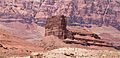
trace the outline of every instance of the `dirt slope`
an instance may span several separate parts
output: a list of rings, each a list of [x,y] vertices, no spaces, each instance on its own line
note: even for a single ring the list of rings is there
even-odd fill
[[[7,29],[4,29],[5,27],[1,25],[0,26],[3,28],[0,28],[0,55],[1,57],[6,56],[19,55],[19,56],[28,55],[33,51],[41,51],[44,49],[40,47],[27,41],[23,40],[23,38],[18,37],[11,34],[12,33],[5,30]]]

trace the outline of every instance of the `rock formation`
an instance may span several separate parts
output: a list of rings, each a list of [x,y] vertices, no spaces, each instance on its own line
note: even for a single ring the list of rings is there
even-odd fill
[[[59,15],[61,16],[53,16],[47,19],[45,29],[45,36],[53,35],[56,36],[61,39],[65,39],[66,37],[66,31],[67,33],[66,25],[67,21],[66,23],[65,16],[63,15]]]

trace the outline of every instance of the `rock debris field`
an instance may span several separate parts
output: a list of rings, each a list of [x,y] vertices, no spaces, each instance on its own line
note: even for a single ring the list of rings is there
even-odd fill
[[[31,53],[31,56],[23,57],[13,57],[16,58],[120,58],[120,52],[118,51],[103,50],[90,50],[79,48],[58,48],[60,49],[56,49],[43,53],[45,52],[42,52],[38,53],[40,52],[35,52]]]

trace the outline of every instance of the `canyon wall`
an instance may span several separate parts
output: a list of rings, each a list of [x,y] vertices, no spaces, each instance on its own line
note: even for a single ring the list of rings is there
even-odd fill
[[[120,1],[118,0],[42,0],[38,1],[28,0],[30,1],[26,0],[10,0],[12,1],[6,0],[0,0],[0,18],[10,18],[23,19],[27,17],[28,20],[30,17],[30,20],[38,24],[40,24],[36,22],[39,22],[40,19],[47,19],[49,17],[56,15],[65,15],[67,18],[69,23],[67,24],[70,25],[78,25],[82,27],[91,27],[91,25],[97,25],[98,27],[105,26],[112,26],[119,30],[120,30]],[[75,24],[76,23],[78,24]]]

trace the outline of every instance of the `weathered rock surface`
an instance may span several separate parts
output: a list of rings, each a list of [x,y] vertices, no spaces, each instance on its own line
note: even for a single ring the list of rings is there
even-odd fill
[[[120,52],[119,51],[115,51],[103,50],[90,50],[78,48],[58,48],[60,49],[56,49],[43,53],[39,53],[35,55],[33,55],[34,57],[33,58],[40,58],[41,55],[41,58],[120,58]],[[39,57],[37,57],[37,56],[38,56]]]
[[[53,16],[50,18],[48,18],[46,23],[45,30],[45,36],[49,36],[52,35],[56,36],[61,39],[65,39],[66,37],[67,30],[66,27],[67,22],[66,21],[66,17],[63,15],[59,16]]]
[[[115,0],[112,1],[112,2],[109,0],[54,0],[55,2],[50,3],[47,1],[54,1],[52,0],[39,0],[44,2],[41,4],[37,2],[31,2],[34,0],[25,1],[27,0],[0,0],[0,17],[1,18],[0,20],[4,20],[3,18],[7,19],[12,18],[16,18],[14,20],[20,19],[26,17],[30,18],[33,17],[38,19],[40,18],[45,19],[43,18],[49,18],[50,20],[52,19],[48,17],[50,17],[54,15],[64,15],[68,17],[66,18],[75,19],[73,20],[71,21],[76,24],[76,22],[79,23],[88,23],[84,25],[86,26],[88,24],[94,24],[102,26],[101,24],[106,25],[110,24],[111,25],[116,28],[119,28],[119,21],[118,23],[120,17],[119,14],[120,12],[119,7],[120,9],[119,2]],[[14,56],[10,58],[31,58],[29,57],[37,58],[43,57],[44,58],[54,57],[57,58],[61,57],[62,58],[76,58],[74,57],[83,58],[120,58],[119,56],[119,52],[115,51],[114,52],[112,51],[101,50],[97,51],[98,50],[92,50],[80,49],[81,48],[81,45],[77,44],[70,44],[69,47],[75,47],[73,48],[68,49],[66,48],[61,48],[62,47],[67,47],[68,45],[62,42],[59,38],[64,38],[65,32],[67,31],[64,31],[65,25],[62,25],[61,23],[65,24],[64,23],[60,17],[61,16],[56,17],[52,17],[54,18],[52,21],[54,23],[48,23],[48,27],[47,25],[46,29],[47,27],[49,32],[50,29],[50,33],[48,32],[46,32],[46,34],[51,35],[55,35],[58,37],[50,36],[44,38],[41,42],[37,40],[35,41],[40,42],[40,43],[41,44],[37,43],[39,45],[35,45],[31,43],[26,42],[24,39],[31,39],[27,41],[32,41],[32,42],[34,41],[30,38],[35,39],[33,38],[38,39],[42,37],[37,37],[41,34],[43,37],[44,35],[44,28],[40,27],[37,28],[37,30],[40,34],[39,35],[30,30],[26,30],[24,26],[29,24],[22,25],[25,23],[18,24],[20,23],[9,23],[4,25],[11,26],[12,26],[12,27],[8,27],[7,26],[7,31],[3,30],[0,29],[0,42],[2,42],[0,49],[0,58],[4,58],[7,56],[16,55],[20,56],[21,55],[27,55],[31,53],[31,51],[46,50],[52,50],[47,52],[35,54],[36,56],[34,57],[34,55],[23,57],[22,56],[20,57]],[[96,27],[99,29],[95,30],[94,29],[96,28],[90,29],[95,31],[91,31],[94,32],[104,37],[101,38],[113,43],[113,45],[119,46],[115,48],[120,49],[119,47],[120,43],[119,42],[120,40],[119,33],[120,35],[119,31],[114,31],[117,29],[115,29],[111,31],[111,27],[107,29],[103,27],[100,28]],[[97,49],[104,49],[104,47],[100,47],[94,46],[91,48],[91,46],[86,46],[86,48]],[[93,35],[93,37],[86,36],[80,38],[84,38],[93,39],[98,38],[98,36],[97,35]],[[91,34],[91,32],[85,32],[80,31],[81,34],[81,32],[88,35],[89,34]],[[0,28],[5,28],[4,27],[4,26],[0,26]],[[80,47],[78,50],[75,46]],[[58,24],[59,26],[56,26],[57,24],[58,23],[60,23],[60,25]],[[29,28],[33,28],[32,31],[34,28],[34,26]],[[16,29],[12,29],[13,26]],[[14,35],[11,35],[11,33],[14,33]],[[106,48],[107,50],[112,48]],[[59,33],[62,32],[63,34]],[[67,37],[69,34],[68,32]],[[77,17],[78,20],[76,20]],[[31,22],[30,25],[32,25]],[[60,48],[60,49],[58,49],[56,48]],[[116,19],[117,21],[114,20]],[[92,22],[90,21],[93,20]],[[57,21],[58,21],[60,22],[56,22]],[[56,31],[58,32],[53,32]],[[44,48],[39,48],[42,47]],[[13,19],[9,19],[11,20]],[[74,31],[73,29],[72,31]],[[15,2],[16,1],[18,2]],[[59,19],[56,19],[57,18]],[[85,20],[82,20],[83,19]],[[83,21],[85,22],[82,22]],[[53,28],[54,27],[56,28]],[[93,38],[94,37],[96,38]],[[54,49],[56,50],[53,50]]]

